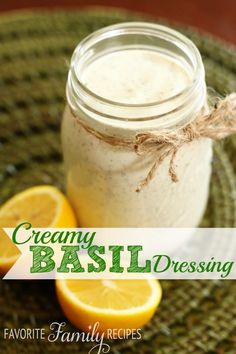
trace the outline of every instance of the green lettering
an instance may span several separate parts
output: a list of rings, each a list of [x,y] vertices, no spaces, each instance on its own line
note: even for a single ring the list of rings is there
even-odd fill
[[[33,252],[33,264],[29,271],[32,273],[41,273],[50,272],[54,269],[55,265],[55,263],[52,258],[54,254],[54,252],[52,248],[48,246],[30,246],[30,251]],[[42,263],[46,263],[43,267]]]
[[[61,249],[64,253],[60,267],[57,268],[57,271],[63,273],[69,273],[70,271],[70,267],[67,266],[72,265],[71,272],[81,273],[85,271],[81,264],[77,253],[80,249],[80,247],[78,246],[62,246]]]
[[[153,268],[154,272],[159,273],[165,272],[170,266],[171,264],[171,260],[169,256],[167,255],[157,255],[153,256],[153,259],[157,258],[156,259],[155,264]],[[166,260],[166,266],[162,269],[158,269],[160,264],[160,263],[163,259]]]
[[[130,251],[131,255],[130,267],[127,268],[127,272],[131,273],[142,273],[151,272],[151,262],[150,260],[146,260],[145,266],[139,266],[138,258],[139,256],[139,252],[143,250],[143,247],[138,245],[133,245],[135,246],[128,246],[128,251]]]
[[[113,254],[112,259],[112,267],[110,267],[109,271],[115,273],[121,273],[125,270],[124,269],[120,264],[121,256],[121,251],[124,251],[124,247],[123,246],[119,246],[113,245],[115,246],[109,246],[109,250],[112,251]]]
[[[19,242],[17,239],[17,232],[18,232],[20,228],[25,226],[26,231],[27,230],[31,229],[32,225],[31,224],[27,222],[24,222],[20,224],[14,229],[12,237],[12,241],[16,244],[21,245],[19,244],[24,244],[28,242],[30,240],[31,236],[26,240],[22,242]]]
[[[100,254],[105,254],[105,247],[103,246],[98,246],[94,245],[88,248],[88,254],[98,265],[98,267],[95,267],[95,265],[91,263],[88,264],[88,271],[89,273],[96,272],[96,273],[103,272],[106,268],[106,264],[104,260],[97,254],[97,252]]]

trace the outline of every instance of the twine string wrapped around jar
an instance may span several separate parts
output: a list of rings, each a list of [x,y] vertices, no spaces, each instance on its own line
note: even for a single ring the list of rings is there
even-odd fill
[[[78,124],[83,127],[86,131],[94,136],[98,139],[110,145],[128,148],[132,149],[138,156],[145,156],[150,154],[154,154],[154,161],[148,173],[136,188],[136,192],[140,192],[154,178],[158,168],[167,157],[170,157],[169,170],[170,179],[174,182],[178,182],[178,178],[175,163],[177,154],[180,148],[184,145],[200,138],[208,138],[214,141],[220,140],[236,133],[236,93],[232,93],[223,99],[219,99],[213,108],[206,114],[202,111],[196,115],[196,118],[190,123],[178,130],[171,130],[149,131],[136,134],[135,139],[126,139],[102,133],[90,127],[81,120],[71,108],[71,111]]]

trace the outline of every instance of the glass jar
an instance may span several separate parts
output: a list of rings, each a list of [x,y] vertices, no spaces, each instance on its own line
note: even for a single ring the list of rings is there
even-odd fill
[[[199,51],[191,41],[181,34],[167,27],[149,23],[133,22],[110,26],[93,33],[82,41],[74,51],[68,76],[66,93],[68,102],[62,122],[62,140],[66,179],[67,194],[77,214],[79,225],[83,227],[195,227],[199,224],[206,206],[211,172],[212,144],[209,139],[203,138],[186,144],[179,149],[176,158],[176,167],[179,181],[174,183],[168,174],[170,157],[166,158],[159,167],[153,179],[137,194],[136,187],[147,174],[154,159],[153,154],[138,156],[134,150],[124,146],[113,146],[95,136],[90,130],[120,139],[134,139],[137,133],[159,131],[173,131],[184,126],[193,120],[201,109],[206,106],[206,89],[204,69]],[[154,101],[134,102],[128,100],[111,99],[90,88],[83,78],[88,67],[104,56],[128,50],[148,51],[158,53],[166,60],[178,62],[190,77],[189,83],[178,92],[165,92],[166,97]],[[156,71],[161,75],[162,65],[157,65],[152,69],[156,76],[156,87],[161,91]],[[171,73],[171,80],[166,80],[167,86],[178,81],[177,71]],[[130,77],[138,64],[133,59],[130,67]],[[114,76],[122,75],[122,69],[119,75],[114,67]],[[148,71],[151,67],[151,60],[147,68],[142,69]],[[129,82],[129,90],[136,86]],[[105,80],[103,89],[108,90]],[[99,84],[104,84],[100,78]],[[142,95],[142,89],[137,93]],[[98,70],[96,75],[102,74]]]

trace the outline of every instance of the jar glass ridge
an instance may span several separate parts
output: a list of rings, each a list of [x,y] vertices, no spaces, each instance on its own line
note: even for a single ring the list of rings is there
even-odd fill
[[[150,23],[140,22],[132,22],[113,25],[97,31],[84,39],[76,48],[72,56],[66,91],[68,102],[75,112],[78,109],[84,109],[89,110],[92,114],[96,114],[107,118],[119,120],[128,120],[132,119],[132,123],[155,120],[155,124],[159,128],[164,128],[178,124],[185,124],[193,117],[188,115],[188,104],[202,107],[206,95],[205,74],[200,54],[195,45],[187,38],[178,32],[167,27]],[[127,104],[116,101],[112,101],[98,95],[86,87],[83,83],[80,77],[84,69],[92,60],[96,60],[99,56],[127,48],[135,46],[137,48],[149,50],[158,46],[158,51],[170,56],[174,56],[183,62],[189,69],[192,81],[190,85],[176,95],[163,100],[149,103],[139,104]],[[139,110],[139,116],[137,116],[137,107]]]

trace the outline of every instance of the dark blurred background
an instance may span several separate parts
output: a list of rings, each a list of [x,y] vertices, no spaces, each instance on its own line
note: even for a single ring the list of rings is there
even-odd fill
[[[102,0],[98,1],[86,0],[6,0],[0,0],[0,11],[5,11],[28,8],[49,8],[53,10],[53,8],[63,8],[95,6],[108,6],[112,7],[125,8],[130,10],[142,12],[153,16],[160,17],[181,23],[194,26],[202,30],[210,33],[236,45],[236,0]]]

